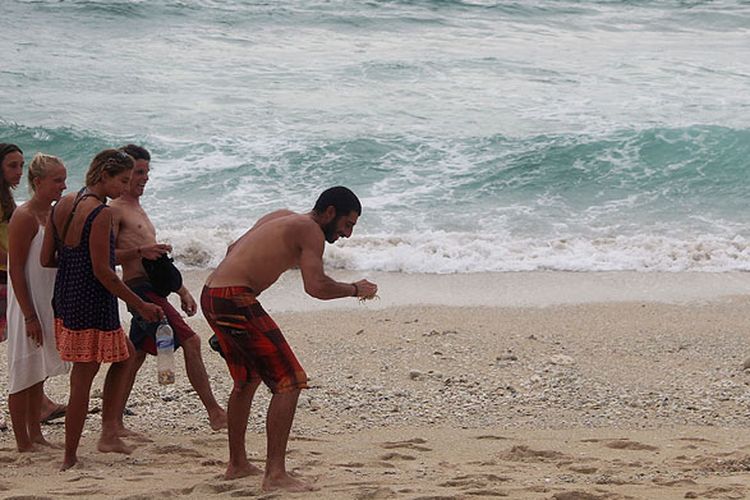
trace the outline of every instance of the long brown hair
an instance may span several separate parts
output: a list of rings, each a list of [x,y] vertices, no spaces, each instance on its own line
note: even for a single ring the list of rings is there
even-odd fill
[[[22,150],[16,144],[0,143],[0,210],[2,210],[2,216],[0,222],[5,222],[9,221],[12,214],[16,207],[16,204],[11,191],[16,186],[11,186],[6,180],[2,166],[7,155],[16,152],[23,154]]]

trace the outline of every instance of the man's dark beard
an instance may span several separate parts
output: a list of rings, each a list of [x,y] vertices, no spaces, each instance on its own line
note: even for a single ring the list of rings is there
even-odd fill
[[[337,239],[336,228],[339,217],[335,217],[331,222],[322,227],[323,233],[324,231],[325,238],[328,243],[334,243]]]

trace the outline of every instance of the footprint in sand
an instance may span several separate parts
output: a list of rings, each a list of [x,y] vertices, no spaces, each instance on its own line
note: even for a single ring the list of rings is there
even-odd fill
[[[703,438],[689,437],[684,437],[675,439],[677,441],[684,441],[695,442],[708,443],[715,444],[715,441],[712,441],[708,439]]]
[[[554,500],[599,500],[612,499],[611,495],[598,495],[586,492],[575,490],[577,491],[570,491],[562,492],[554,494],[551,498]]]
[[[682,449],[696,450],[702,447],[711,446],[715,446],[718,444],[715,442],[707,439],[701,438],[684,437],[673,440],[683,442],[689,443],[682,446]]]
[[[136,477],[127,477],[123,478],[124,481],[131,482],[140,482],[147,481],[149,478],[134,476]]]
[[[83,480],[91,479],[92,480],[104,480],[104,478],[99,476],[95,476],[84,474],[73,477],[67,480],[67,482],[75,482]]]
[[[239,488],[236,483],[224,481],[222,482],[210,482],[197,484],[192,490],[190,494],[198,496],[201,495],[213,495],[225,493]]]
[[[318,459],[311,459],[303,462],[301,468],[308,468],[320,466],[324,462]]]
[[[683,498],[690,499],[706,498],[713,499],[718,499],[739,500],[747,498],[748,489],[738,486],[736,487],[717,487],[711,488],[700,493],[694,491],[690,491],[685,494]]]
[[[704,456],[696,460],[689,466],[683,470],[697,469],[703,472],[718,473],[723,473],[746,472],[750,470],[750,455],[737,453],[715,455],[711,456]]]
[[[396,465],[386,461],[378,461],[372,465],[377,466],[388,469],[395,469]]]
[[[671,480],[669,481],[665,480],[661,480],[655,479],[654,483],[660,486],[675,487],[684,487],[695,486],[698,484],[696,481],[689,479],[685,479]]]
[[[599,469],[596,467],[584,465],[572,465],[567,468],[570,470],[577,473],[586,475],[596,473]]]
[[[435,495],[431,496],[422,496],[414,498],[413,500],[460,500],[460,497],[456,496],[450,496]]]
[[[380,460],[389,461],[397,460],[410,461],[416,460],[416,457],[395,452],[391,452],[393,453],[388,453],[380,456]]]
[[[618,439],[607,442],[604,446],[613,449],[625,450],[640,451],[658,451],[660,448],[653,446],[633,441],[626,439]]]
[[[382,443],[381,446],[386,449],[400,449],[400,448],[418,451],[423,452],[432,451],[432,449],[421,445],[425,444],[427,441],[423,440],[425,439],[418,438],[402,441],[388,442]]]
[[[165,445],[163,446],[158,446],[154,448],[154,453],[162,455],[178,455],[187,458],[203,458],[206,456],[196,450],[190,448],[186,448],[178,445]]]
[[[338,467],[349,468],[361,468],[365,467],[365,464],[360,462],[351,462],[347,463],[343,463],[333,464]]]
[[[393,498],[397,494],[393,489],[386,487],[373,487],[371,488],[363,488],[358,491],[354,493],[353,497],[357,500],[377,500]]]
[[[35,495],[16,495],[18,496],[13,496],[5,497],[5,500],[55,500],[51,497]]]
[[[57,498],[61,496],[70,497],[78,497],[99,496],[106,495],[105,491],[99,488],[85,487],[76,489],[54,490],[50,490],[47,492],[53,494]]]
[[[493,460],[482,460],[480,461],[470,461],[466,462],[468,466],[469,465],[474,465],[482,467],[493,467],[497,466],[497,461]]]
[[[563,453],[551,450],[534,450],[524,445],[516,445],[506,452],[499,455],[501,459],[509,461],[518,461],[523,462],[538,461],[557,460],[564,459],[569,457]]]
[[[479,490],[466,491],[465,494],[470,496],[485,497],[506,497],[510,496],[507,491],[497,490],[481,489]]]
[[[466,475],[458,476],[449,480],[439,484],[439,486],[465,489],[472,488],[485,488],[492,485],[494,483],[500,483],[510,481],[511,477],[500,476],[493,474],[474,474],[470,475]]]
[[[212,467],[219,466],[225,466],[226,462],[219,459],[207,459],[209,460],[204,460],[200,462],[201,467],[202,466]]]
[[[226,438],[222,437],[223,438],[200,438],[191,440],[191,443],[197,446],[209,447],[216,445],[222,445],[226,444]]]

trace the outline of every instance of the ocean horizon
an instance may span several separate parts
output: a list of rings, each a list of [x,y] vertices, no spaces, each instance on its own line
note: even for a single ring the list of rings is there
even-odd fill
[[[92,156],[101,149],[135,142],[152,151],[151,178],[142,200],[162,240],[173,244],[175,259],[188,269],[216,266],[228,245],[266,212],[280,208],[308,211],[323,188],[348,185],[363,201],[363,213],[351,239],[326,247],[326,265],[335,269],[416,273],[467,273],[521,271],[684,271],[721,272],[750,270],[750,215],[746,200],[750,161],[750,59],[746,56],[750,29],[750,3],[739,1],[552,1],[519,2],[436,0],[346,2],[303,0],[281,3],[202,0],[8,0],[0,24],[4,57],[0,63],[0,141],[19,144],[29,162],[36,151],[59,155],[68,167],[69,191],[80,186]],[[25,182],[15,191],[18,202],[28,198]]]

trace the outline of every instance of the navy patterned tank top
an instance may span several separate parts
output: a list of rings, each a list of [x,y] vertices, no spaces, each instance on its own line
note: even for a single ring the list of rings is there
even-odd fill
[[[87,217],[83,227],[79,244],[75,247],[67,246],[59,238],[56,230],[54,234],[58,258],[58,270],[55,283],[53,302],[55,318],[61,320],[66,329],[77,331],[86,330],[112,331],[120,328],[117,298],[104,287],[94,274],[89,246],[89,238],[93,221],[107,206],[103,204],[93,210]],[[114,232],[110,229],[110,248],[109,263],[111,268],[115,270],[115,243]]]

